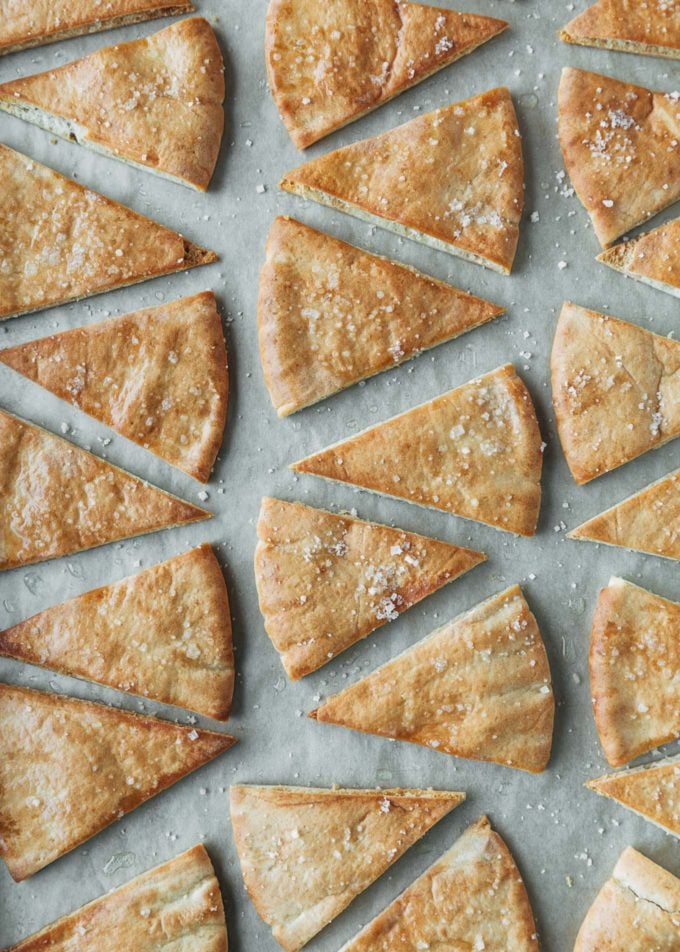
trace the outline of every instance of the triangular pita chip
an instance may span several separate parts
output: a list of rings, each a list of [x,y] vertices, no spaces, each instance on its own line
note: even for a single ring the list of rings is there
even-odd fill
[[[148,871],[54,922],[11,948],[11,952],[36,952],[40,949],[64,952],[69,949],[79,952],[99,952],[115,948],[138,952],[158,952],[159,940],[169,948],[190,950],[194,952],[227,952],[228,945],[224,909],[219,886],[209,856],[203,845],[197,845],[171,860]]]
[[[266,384],[279,416],[286,416],[365,378],[395,366],[426,350],[497,317],[503,309],[391,260],[373,255],[289,218],[277,217],[268,238],[266,260],[261,274],[258,313],[260,355]]]
[[[464,613],[362,679],[322,703],[310,716],[318,720],[381,736],[421,744],[439,752],[477,760],[489,761],[536,773],[545,769],[550,756],[555,705],[547,656],[538,625],[518,586],[513,586]]]
[[[592,702],[597,730],[608,762],[613,766],[624,765],[640,755],[680,736],[680,604],[664,599],[620,578],[613,578],[600,593],[593,618],[589,659]]]
[[[345,147],[315,159],[287,174],[280,183],[282,189],[312,199],[394,232],[506,274],[510,273],[517,246],[524,196],[524,166],[517,118],[509,90],[499,87],[472,98],[423,115],[381,135]]]
[[[675,0],[650,0],[646,2],[632,2],[628,0],[598,0],[569,22],[560,33],[561,39],[569,43],[611,50],[680,59],[680,19]]]
[[[668,558],[680,560],[680,470],[676,470],[569,532],[569,538],[603,543],[608,545],[619,546]]]
[[[194,8],[190,0],[106,0],[105,5],[99,0],[62,0],[56,5],[53,0],[31,0],[27,3],[3,0],[0,22],[0,55],[87,34],[162,17],[192,12]]]
[[[344,910],[352,900],[383,874],[401,855],[439,821],[466,798],[462,793],[412,789],[326,789],[280,786],[233,785],[230,792],[232,826],[246,888],[261,918],[271,927],[275,940],[288,952],[296,952]]]
[[[104,48],[64,66],[0,85],[0,109],[34,123],[51,132],[203,192],[207,188],[217,161],[224,124],[224,94],[223,61],[214,32],[206,19],[198,17],[178,22],[151,36]]]
[[[50,608],[0,633],[0,655],[39,665],[169,704],[181,706],[220,720],[227,720],[233,692],[234,665],[229,604],[223,574],[211,547],[206,544],[111,585],[96,589]]]
[[[437,590],[485,560],[484,554],[420,535],[301,505],[264,497],[257,528],[259,542],[255,553],[255,573],[260,605],[267,633],[280,654],[287,673],[293,680],[305,676]]]
[[[551,355],[552,390],[558,431],[567,462],[576,483],[583,484],[680,436],[680,342],[653,333],[636,325],[567,302],[563,306],[556,330]]]
[[[619,244],[601,253],[597,259],[610,267],[661,291],[680,298],[680,217],[647,233]]]
[[[644,818],[680,837],[680,754],[672,757],[637,768],[618,772],[588,782],[587,787],[622,804]]]
[[[463,56],[503,31],[508,25],[506,21],[400,0],[336,0],[332,3],[320,3],[316,0],[271,0],[266,23],[266,58],[269,82],[276,103],[293,142],[300,148],[305,148],[337,129],[359,118]]]
[[[0,571],[73,553],[96,546],[169,527],[198,521],[211,517],[209,513],[149,484],[53,434],[0,410]]]
[[[201,481],[207,481],[222,441],[227,411],[228,389],[227,359],[221,321],[212,291],[1,350],[0,361]]]
[[[558,98],[559,138],[565,165],[578,196],[592,219],[594,231],[602,246],[606,248],[617,238],[680,199],[680,149],[676,146],[680,133],[680,99],[676,93],[665,94],[600,75],[573,68],[565,68],[562,73]]]
[[[527,536],[535,534],[541,499],[542,444],[535,411],[529,392],[511,365],[504,366],[292,465],[293,470],[352,484]]]
[[[189,242],[180,235],[121,205],[0,144],[0,219],[4,220],[0,238],[0,319],[65,303],[174,272],[217,261],[216,255]]]
[[[612,876],[604,885],[589,910],[576,938],[574,952],[659,952],[677,952],[680,933],[680,880],[629,846],[624,850],[613,871]]]
[[[431,866],[353,939],[344,945],[339,952],[395,952],[399,950],[484,950],[488,952],[538,952],[537,934],[529,900],[521,875],[505,842],[491,827],[486,817],[480,817],[440,859]]]
[[[0,853],[15,881],[23,880],[81,844],[130,811],[231,747],[237,741],[228,735],[198,729],[94,703],[0,683]]]

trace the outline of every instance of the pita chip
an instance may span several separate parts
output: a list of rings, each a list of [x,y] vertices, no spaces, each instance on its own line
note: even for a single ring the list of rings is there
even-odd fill
[[[647,233],[619,244],[601,253],[597,259],[612,268],[647,285],[680,298],[680,217]]]
[[[469,827],[447,852],[418,878],[352,940],[345,944],[339,952],[393,952],[398,949],[409,950],[423,949],[480,950],[487,952],[538,952],[537,934],[529,899],[521,875],[505,842],[491,827],[487,817],[482,817]]]
[[[0,109],[34,123],[50,132],[197,190],[206,191],[216,164],[224,126],[224,65],[214,32],[206,19],[198,17],[180,21],[151,36],[102,49],[66,65],[0,85]]]
[[[7,952],[36,952],[47,949],[57,952],[98,952],[115,947],[136,952],[158,952],[159,935],[169,947],[189,949],[193,952],[227,952],[228,944],[224,909],[219,886],[209,856],[203,845],[196,845],[173,859],[146,872],[45,927],[40,931],[11,947]]]
[[[676,470],[576,528],[568,534],[570,539],[587,540],[614,546],[619,546],[667,558],[680,560],[680,470]]]
[[[676,144],[680,135],[680,98],[674,93],[656,92],[602,75],[567,67],[562,73],[558,99],[558,120],[559,138],[565,165],[577,194],[592,219],[595,234],[605,249],[617,238],[646,221],[680,198],[680,150]]]
[[[189,242],[180,235],[125,207],[0,144],[0,222],[0,319],[55,306],[160,276],[214,262],[217,255]]]
[[[0,633],[0,654],[165,703],[180,706],[219,720],[228,719],[234,684],[234,664],[229,606],[223,573],[211,547],[206,544],[110,585],[86,593],[48,609]]]
[[[267,632],[282,659],[287,674],[295,680],[310,673],[443,586],[486,560],[483,554],[423,536],[302,505],[264,497],[257,527],[258,541],[255,557],[255,573],[260,607]]]
[[[552,393],[558,431],[567,463],[576,482],[581,485],[680,436],[680,342],[653,333],[636,325],[567,302],[563,306],[555,333],[551,356]]]
[[[421,744],[441,753],[501,764],[534,773],[542,772],[549,762],[555,705],[547,656],[538,626],[519,586],[513,586],[462,614],[356,683],[324,701],[310,716],[319,721],[385,737]]]
[[[271,927],[275,940],[288,952],[296,952],[304,946],[441,819],[465,799],[464,793],[411,789],[326,789],[280,786],[232,785],[230,795],[232,827],[246,888],[260,917]]]
[[[644,753],[677,738],[680,733],[680,606],[620,578],[613,578],[600,593],[593,618],[589,658],[591,690],[596,727],[607,761],[613,766],[622,766]]]
[[[680,13],[674,0],[650,0],[646,3],[632,2],[628,0],[598,0],[567,24],[560,33],[561,39],[568,43],[611,50],[678,59],[680,55]]]
[[[515,110],[508,88],[496,88],[467,100],[418,117],[386,133],[350,145],[317,158],[285,175],[279,187],[352,215],[370,223],[505,274],[510,274],[517,246],[524,198],[524,169],[521,142]]]
[[[619,950],[629,952],[677,952],[680,929],[680,880],[629,846],[621,855],[610,878],[602,888],[589,910],[577,936],[574,952],[605,952]]]
[[[103,7],[101,0],[62,0],[58,5],[51,0],[33,0],[29,3],[13,0],[0,0],[0,55],[83,35],[163,17],[192,12],[194,8],[190,0],[108,0]]]
[[[293,470],[351,484],[527,536],[535,534],[541,498],[542,445],[535,410],[528,390],[510,363],[292,465]]]
[[[359,118],[472,51],[507,28],[507,21],[399,0],[371,0],[336,0],[332,3],[319,3],[314,0],[271,0],[266,23],[266,61],[270,88],[290,136],[298,148],[305,148],[337,129]]]
[[[94,703],[0,683],[0,823],[0,853],[15,881],[23,880],[81,844],[142,803],[230,748],[237,741],[232,737]]]
[[[634,769],[621,771],[588,782],[586,786],[603,796],[608,797],[622,804],[643,818],[680,838],[680,754]]]
[[[286,217],[276,218],[268,238],[266,260],[261,274],[258,313],[260,355],[266,384],[279,417],[288,415],[368,377],[398,365],[417,354],[496,318],[503,309],[391,260],[373,255]]]
[[[130,537],[210,518],[210,513],[157,488],[51,433],[0,410],[0,571],[62,556]]]
[[[213,292],[204,293],[1,350],[0,361],[202,482],[207,482],[222,441],[226,419],[228,392],[227,358],[221,322]]]

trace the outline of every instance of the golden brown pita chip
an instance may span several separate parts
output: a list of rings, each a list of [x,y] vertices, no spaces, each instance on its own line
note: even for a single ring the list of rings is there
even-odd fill
[[[232,826],[246,888],[260,916],[272,929],[273,937],[288,952],[297,952],[341,912],[435,824],[465,799],[464,793],[411,789],[326,789],[280,786],[232,785],[230,793]]]
[[[237,741],[228,735],[197,729],[99,704],[0,683],[0,853],[15,881],[23,880],[92,837],[130,811],[231,747]]]
[[[204,845],[196,845],[173,859],[146,872],[56,921],[12,947],[6,952],[39,952],[46,949],[56,952],[96,952],[115,948],[132,952],[157,952],[160,942],[169,946],[194,952],[227,952],[228,944],[224,909],[219,885]]]
[[[677,142],[680,137],[680,99],[677,93],[656,92],[602,75],[567,67],[562,73],[558,105],[560,143],[565,165],[578,196],[592,219],[594,231],[602,246],[606,248],[617,238],[680,199],[680,152]]]
[[[661,828],[680,837],[680,754],[635,769],[620,771],[588,782],[586,786],[598,793],[620,803]]]
[[[560,34],[562,40],[569,43],[611,50],[680,59],[680,13],[674,0],[647,0],[643,2],[636,0],[598,0],[567,24]]]
[[[676,470],[571,531],[568,538],[598,542],[610,545],[619,546],[668,558],[680,560],[680,470]]]
[[[576,483],[583,484],[680,436],[680,342],[654,334],[633,324],[566,302],[563,307],[556,330],[551,357],[552,392],[558,430],[565,457]]]
[[[527,536],[535,534],[541,498],[542,443],[535,411],[529,392],[510,363],[292,465],[292,469],[372,490]]]
[[[426,350],[497,317],[503,309],[391,260],[373,255],[286,217],[276,218],[268,238],[266,260],[261,274],[258,313],[260,355],[266,384],[279,416],[287,416],[365,378],[395,366]]]
[[[207,482],[221,444],[226,420],[228,393],[227,357],[221,323],[213,292],[204,293],[1,350],[0,361],[201,481]]]
[[[327,205],[394,232],[506,274],[510,273],[517,246],[524,196],[524,168],[520,135],[512,99],[507,88],[498,88],[419,117],[381,135],[345,147],[315,159],[285,175],[280,184],[282,189]]]
[[[0,654],[166,703],[181,706],[220,720],[228,719],[234,684],[234,665],[231,624],[227,592],[222,571],[211,547],[206,544],[113,584],[89,592],[52,607],[0,633]]]
[[[267,632],[282,659],[287,674],[294,680],[305,676],[437,590],[485,560],[484,554],[423,536],[302,505],[264,497],[257,526],[258,542],[255,556],[255,572],[260,607]]]
[[[447,852],[418,878],[352,940],[345,944],[339,952],[394,952],[398,950],[484,950],[488,952],[538,952],[537,934],[529,900],[521,875],[505,842],[491,827],[486,817],[482,817],[469,827]]]
[[[214,262],[218,256],[195,245],[176,233],[22,155],[0,144],[0,222],[0,319],[65,303],[163,275]]]
[[[0,109],[27,120],[53,133],[201,191],[206,191],[217,161],[224,124],[224,65],[214,32],[206,19],[198,17],[178,22],[151,36],[104,48],[64,66],[0,85]]]
[[[608,762],[613,766],[624,765],[644,753],[680,736],[680,605],[665,599],[620,578],[612,578],[608,586],[601,591],[593,617],[589,661],[592,701],[597,730]]]
[[[680,880],[629,846],[621,855],[610,878],[602,888],[589,910],[577,936],[574,952],[662,952],[677,952],[680,923],[678,912],[680,908]]]
[[[109,0],[103,5],[100,0],[61,0],[57,3],[52,0],[0,0],[0,55],[69,38],[162,17],[192,12],[194,8],[190,0]]]
[[[299,148],[305,148],[337,129],[359,118],[463,56],[503,31],[508,25],[506,21],[400,0],[332,0],[322,3],[317,0],[271,0],[266,23],[266,58],[269,82],[275,101],[293,141]]]
[[[209,513],[153,486],[51,433],[0,410],[0,571],[45,560],[161,529],[210,518]]]
[[[597,260],[643,283],[680,298],[680,217],[647,233],[619,244],[601,253]]]
[[[351,686],[325,700],[310,716],[321,721],[376,735],[420,744],[439,752],[477,760],[489,761],[536,773],[546,768],[550,755],[555,705],[547,656],[538,626],[519,586],[515,585],[464,613]]]

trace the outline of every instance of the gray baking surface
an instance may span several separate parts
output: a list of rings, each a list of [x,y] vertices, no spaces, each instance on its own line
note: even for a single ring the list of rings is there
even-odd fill
[[[207,195],[201,195],[61,140],[3,113],[0,140],[217,250],[220,263],[4,323],[0,328],[0,346],[11,345],[209,288],[216,290],[224,316],[232,378],[227,433],[205,505],[216,514],[211,522],[164,532],[0,575],[0,626],[7,626],[54,603],[133,573],[206,540],[216,545],[229,584],[238,672],[233,715],[225,729],[239,737],[239,745],[19,886],[0,863],[0,946],[13,942],[201,840],[206,844],[221,880],[234,952],[267,952],[278,947],[245,894],[229,823],[228,788],[234,782],[364,786],[420,786],[467,791],[468,801],[433,829],[308,947],[315,952],[336,950],[442,853],[483,812],[511,846],[528,886],[544,951],[570,951],[581,920],[623,848],[630,843],[677,874],[680,870],[679,842],[623,808],[584,789],[583,782],[607,771],[591,715],[587,663],[590,618],[598,591],[612,575],[622,575],[670,599],[680,600],[678,563],[566,539],[565,531],[680,465],[680,442],[675,442],[579,489],[569,475],[556,435],[550,400],[548,360],[556,317],[564,299],[618,315],[663,335],[680,331],[678,301],[597,264],[598,245],[588,219],[565,176],[556,136],[556,92],[560,68],[570,64],[667,91],[680,87],[680,63],[566,46],[555,32],[587,3],[544,0],[443,0],[439,5],[504,17],[512,23],[506,34],[301,155],[290,142],[266,86],[263,50],[266,0],[196,0],[198,9],[214,23],[227,62],[227,129],[216,175]],[[257,350],[256,307],[259,269],[270,222],[282,212],[373,251],[386,254],[508,307],[508,316],[283,421],[277,419],[264,388]],[[278,191],[280,175],[309,158],[398,125],[415,115],[503,84],[510,86],[518,112],[526,159],[526,210],[514,272],[507,278]],[[393,656],[446,620],[514,582],[520,582],[540,624],[549,654],[558,704],[552,762],[538,777],[316,723],[304,716],[318,701]],[[330,508],[357,509],[360,516],[482,549],[490,560],[300,683],[290,683],[264,631],[256,597],[252,566],[258,505],[264,493]],[[544,499],[538,535],[527,540],[425,509],[291,473],[287,464],[509,361],[513,362],[535,397],[545,442]],[[67,423],[69,439],[196,503],[202,486],[4,367],[0,367],[0,405],[56,432]],[[0,58],[1,81],[59,65],[104,45],[152,33],[170,21],[157,21]],[[0,659],[0,679],[186,720],[186,713],[11,661]]]

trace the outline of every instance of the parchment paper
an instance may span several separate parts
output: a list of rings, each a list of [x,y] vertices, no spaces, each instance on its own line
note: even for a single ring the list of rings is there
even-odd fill
[[[565,46],[555,32],[586,4],[533,0],[440,0],[440,5],[508,18],[512,28],[470,56],[309,150],[310,157],[396,126],[417,114],[505,83],[513,92],[523,134],[527,172],[526,212],[514,274],[507,278],[277,191],[280,175],[305,160],[290,142],[266,87],[263,48],[266,0],[197,0],[197,8],[215,24],[227,65],[227,130],[215,179],[205,197],[103,157],[1,114],[0,140],[180,231],[221,254],[218,264],[6,322],[0,328],[0,345],[4,347],[209,288],[216,290],[224,316],[232,379],[226,439],[208,493],[215,520],[0,575],[0,626],[7,626],[54,603],[116,580],[206,540],[215,544],[225,567],[233,613],[238,675],[233,715],[226,728],[241,740],[237,747],[18,886],[0,863],[0,946],[16,941],[57,917],[203,840],[218,870],[227,909],[230,946],[236,952],[267,952],[278,948],[245,894],[230,829],[227,790],[233,781],[362,786],[429,786],[467,791],[469,800],[436,827],[309,946],[316,952],[336,950],[444,851],[480,813],[487,813],[511,847],[527,883],[545,952],[570,951],[580,922],[622,849],[630,843],[678,874],[678,842],[621,807],[583,789],[583,781],[606,772],[591,713],[587,669],[589,625],[596,594],[614,573],[679,601],[678,563],[565,539],[565,531],[680,465],[679,441],[578,489],[568,473],[556,436],[550,400],[548,358],[557,314],[564,299],[613,313],[662,334],[680,331],[678,301],[624,278],[594,261],[600,247],[564,173],[556,136],[556,90],[561,67],[572,64],[668,91],[680,87],[680,63]],[[386,254],[508,307],[508,316],[284,421],[277,420],[264,387],[257,353],[256,306],[258,275],[269,225],[277,213],[286,213],[367,249]],[[322,697],[357,679],[458,613],[516,581],[521,583],[547,643],[558,703],[552,762],[545,774],[533,776],[311,722],[303,716]],[[261,624],[252,571],[256,516],[264,493],[330,508],[356,508],[361,516],[482,549],[490,559],[301,683],[290,684]],[[524,541],[464,520],[290,473],[288,463],[507,362],[512,360],[536,399],[545,441],[544,501],[538,536]],[[0,365],[0,405],[57,432],[67,423],[69,439],[194,502],[202,486]],[[150,34],[170,21],[158,21],[11,55],[0,60],[0,81],[49,68],[110,43]],[[186,713],[7,660],[0,660],[0,679],[187,720]]]

